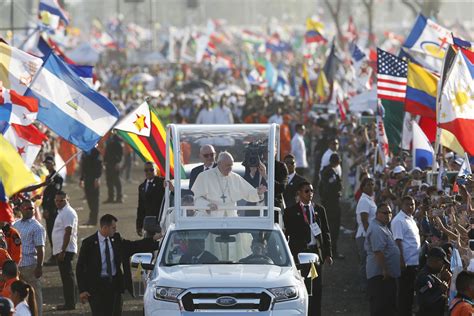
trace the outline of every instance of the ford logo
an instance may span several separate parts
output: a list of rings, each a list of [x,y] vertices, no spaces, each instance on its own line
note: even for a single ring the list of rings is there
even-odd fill
[[[237,304],[237,300],[233,297],[227,296],[223,296],[218,298],[217,297],[216,304],[222,307],[231,307],[236,305]]]

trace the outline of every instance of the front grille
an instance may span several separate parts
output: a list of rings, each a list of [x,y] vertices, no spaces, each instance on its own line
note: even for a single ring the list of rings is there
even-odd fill
[[[252,311],[267,311],[270,309],[272,302],[272,297],[265,289],[251,288],[231,288],[233,289],[225,288],[194,288],[186,291],[179,297],[184,310],[190,312],[206,310],[231,310],[235,311],[239,310]],[[233,302],[228,306],[222,303],[229,301]]]

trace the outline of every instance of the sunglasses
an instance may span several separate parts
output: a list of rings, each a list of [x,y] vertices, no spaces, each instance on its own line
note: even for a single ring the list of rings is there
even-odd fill
[[[308,189],[304,190],[304,193],[314,192],[314,190],[312,189]]]
[[[379,213],[386,214],[392,214],[392,212],[385,211],[387,212],[381,212]]]
[[[60,199],[62,200],[55,199],[55,202],[63,202],[67,200],[65,199]]]
[[[288,161],[286,162],[285,163],[285,164],[290,165],[295,165],[295,162],[293,161]]]
[[[155,170],[151,168],[147,168],[143,170],[146,172],[152,172]]]
[[[203,157],[208,158],[214,157],[215,153],[210,153],[206,154],[203,154]]]

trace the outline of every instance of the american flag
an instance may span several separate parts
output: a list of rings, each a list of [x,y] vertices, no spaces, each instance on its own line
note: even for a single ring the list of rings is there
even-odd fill
[[[387,52],[377,48],[377,95],[379,99],[386,100],[390,100],[403,102],[405,101],[407,80],[407,63],[403,60]]]

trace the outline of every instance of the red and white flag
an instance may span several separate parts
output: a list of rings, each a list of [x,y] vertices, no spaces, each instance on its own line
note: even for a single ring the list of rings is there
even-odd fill
[[[442,91],[438,117],[439,117],[439,127],[447,130],[454,134],[466,152],[470,155],[474,155],[474,139],[472,136],[472,131],[474,127],[474,80],[473,76],[474,70],[474,53],[461,48],[457,53],[448,76],[445,83]]]
[[[386,134],[383,119],[383,107],[379,100],[377,108],[377,113],[376,117],[377,127],[376,131],[377,135],[378,151],[379,149],[380,158],[382,166],[385,167],[389,161],[390,158],[389,147],[388,139]]]
[[[11,124],[29,125],[35,121],[37,116],[38,110],[38,100],[33,97],[22,96],[14,91],[0,86],[0,121],[5,121]]]
[[[5,139],[15,148],[27,166],[31,167],[35,160],[38,154],[41,149],[43,141],[47,140],[47,136],[38,130],[38,128],[33,124],[26,126],[19,125],[15,124],[11,124],[6,130],[4,134]]]

